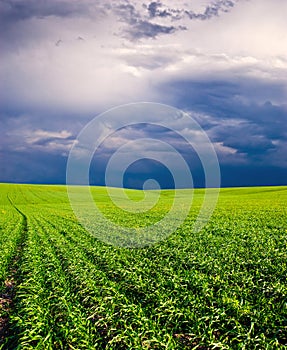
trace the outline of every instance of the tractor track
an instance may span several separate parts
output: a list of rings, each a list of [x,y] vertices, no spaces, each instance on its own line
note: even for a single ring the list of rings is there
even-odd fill
[[[10,320],[10,315],[13,311],[15,307],[15,299],[17,287],[20,282],[21,277],[20,276],[19,269],[24,248],[26,244],[28,228],[28,223],[27,216],[13,203],[8,194],[7,193],[7,198],[13,208],[21,215],[22,219],[22,226],[20,236],[15,249],[14,254],[12,258],[10,263],[8,276],[4,282],[5,289],[0,295],[0,347],[3,346],[2,350],[7,349],[15,348],[17,344],[10,344],[9,339],[12,335],[14,339],[13,331],[11,327]]]

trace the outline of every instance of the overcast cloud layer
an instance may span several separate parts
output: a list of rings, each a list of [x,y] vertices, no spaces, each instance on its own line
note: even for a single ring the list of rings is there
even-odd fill
[[[117,1],[65,0],[61,1],[17,0],[1,0],[0,5],[1,52],[0,79],[0,181],[51,183],[64,183],[67,155],[78,133],[86,123],[98,114],[120,104],[141,101],[150,101],[168,104],[189,112],[206,131],[211,139],[218,154],[222,171],[222,186],[287,184],[287,98],[287,2],[280,0],[207,0]],[[129,140],[136,132],[139,137],[168,137],[151,128],[127,130],[102,147],[96,159],[103,166],[115,149],[109,145]],[[136,165],[126,184],[139,188],[143,177],[135,174],[148,173],[155,165],[151,162]],[[102,168],[98,168],[95,183],[103,183]],[[160,181],[162,170],[159,166],[157,176]],[[180,148],[183,153],[187,150],[183,143]],[[200,171],[195,170],[195,178],[199,178]]]

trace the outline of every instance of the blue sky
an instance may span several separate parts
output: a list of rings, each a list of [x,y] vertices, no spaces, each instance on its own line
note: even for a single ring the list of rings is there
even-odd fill
[[[222,186],[277,185],[287,184],[287,25],[286,21],[287,3],[281,0],[214,0],[174,1],[116,0],[108,1],[74,0],[50,1],[28,0],[1,0],[0,6],[1,45],[0,88],[0,181],[43,183],[65,183],[66,163],[70,148],[82,128],[97,115],[117,105],[140,101],[148,101],[167,104],[190,113],[208,134],[218,155],[222,178]],[[169,172],[153,160],[136,162],[126,173],[126,186],[139,187],[147,177],[154,176],[165,188],[172,185]],[[152,137],[167,141],[168,135],[156,129],[148,128],[133,130],[129,128],[118,135],[114,145],[121,145],[136,135],[140,137]],[[93,183],[102,184],[105,164],[115,149],[106,143],[95,156],[95,167]],[[202,186],[202,172],[190,149],[182,145],[181,150],[191,165],[196,185]]]

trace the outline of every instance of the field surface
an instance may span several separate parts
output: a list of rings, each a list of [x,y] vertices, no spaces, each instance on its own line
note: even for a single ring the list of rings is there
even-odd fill
[[[194,203],[186,220],[175,232],[162,241],[143,248],[124,248],[106,244],[86,231],[76,218],[70,206],[65,186],[46,186],[1,184],[0,192],[0,349],[201,349],[287,349],[287,187],[270,187],[222,189],[217,207],[207,225],[196,233],[191,229],[203,196],[203,190],[194,190]],[[162,191],[157,205],[146,213],[132,214],[116,208],[109,200],[105,188],[93,188],[93,194],[98,206],[106,217],[115,222],[132,227],[141,227],[155,222],[165,215],[173,200],[174,191]],[[136,204],[143,196],[142,192],[129,190],[126,195]],[[180,194],[183,204],[190,193],[183,189]]]

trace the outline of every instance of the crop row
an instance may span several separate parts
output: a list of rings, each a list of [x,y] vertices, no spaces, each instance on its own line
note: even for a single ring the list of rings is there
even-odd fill
[[[232,196],[222,197],[221,203],[210,221],[202,231],[195,233],[192,229],[194,218],[192,213],[181,227],[165,241],[143,249],[119,248],[107,245],[91,235],[78,223],[65,198],[61,188],[49,195],[46,190],[32,187],[25,190],[10,193],[9,213],[11,222],[19,222],[20,237],[25,237],[25,245],[17,265],[18,281],[14,306],[10,313],[11,330],[3,349],[43,349],[183,349],[187,348],[242,349],[284,349],[287,343],[287,286],[286,275],[287,265],[286,212],[279,199],[272,210],[269,203],[273,196],[261,197],[257,192],[247,198],[236,197],[239,202],[235,202]],[[117,210],[117,221],[128,220],[126,215]],[[113,210],[104,202],[109,216]],[[153,213],[149,213],[147,219],[152,221]],[[21,242],[16,240],[14,251]]]
[[[1,253],[0,266],[0,292],[5,289],[4,283],[9,273],[9,267],[13,259],[17,253],[16,249],[20,242],[21,241],[24,227],[24,219],[16,209],[9,203],[0,207],[0,249]]]

